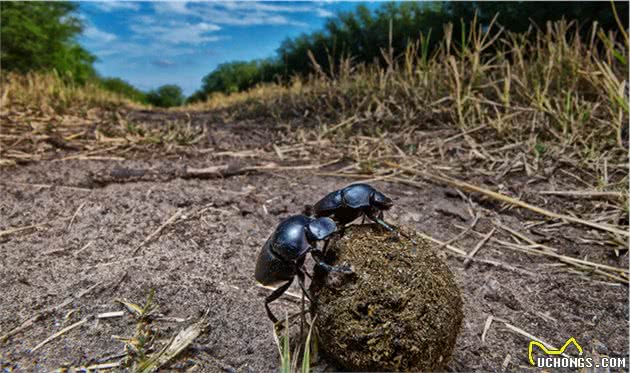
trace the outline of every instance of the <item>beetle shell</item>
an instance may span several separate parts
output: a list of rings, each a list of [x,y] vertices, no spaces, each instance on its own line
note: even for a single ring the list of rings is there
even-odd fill
[[[368,184],[354,184],[328,194],[314,205],[315,216],[331,216],[336,221],[343,225],[348,224],[363,214],[374,208],[371,203],[372,196],[378,196],[391,202],[388,198]]]
[[[332,219],[326,218],[313,219],[302,215],[297,215],[288,218],[281,222],[262,248],[257,261],[255,273],[255,279],[264,285],[270,285],[291,280],[296,274],[295,269],[296,265],[301,266],[305,259],[304,255],[311,249],[311,242],[324,239],[337,229]]]
[[[309,249],[310,245],[307,238],[305,228],[313,219],[302,215],[295,215],[284,220],[279,224],[271,238],[270,249],[272,251],[282,259],[289,260],[294,260],[303,255]]]
[[[256,266],[255,273],[255,280],[264,285],[274,285],[291,280],[295,275],[295,262],[284,259],[275,254],[271,247],[273,243],[274,236],[272,235],[267,241],[259,255]]]
[[[342,189],[342,192],[344,203],[347,207],[358,209],[370,207],[370,197],[376,190],[369,185],[365,184],[354,184]]]

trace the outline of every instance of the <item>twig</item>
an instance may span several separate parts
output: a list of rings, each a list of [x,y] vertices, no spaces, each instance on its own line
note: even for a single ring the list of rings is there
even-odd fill
[[[443,244],[441,245],[449,245],[459,240],[474,228],[479,220],[479,216],[475,214],[474,217],[473,221],[470,226],[465,229],[465,230],[461,232],[456,236],[450,239]],[[439,247],[440,249],[443,247]]]
[[[69,298],[62,303],[56,306],[52,307],[40,312],[23,322],[20,326],[13,329],[5,334],[0,338],[0,342],[5,342],[11,337],[30,327],[46,315],[56,310],[64,307],[71,303],[73,299]]]
[[[284,160],[284,158],[282,150],[274,143],[273,145],[272,143],[273,148],[277,155],[280,160]]]
[[[351,116],[353,117],[348,118],[328,129],[319,134],[318,138],[321,139],[326,135],[333,132],[338,129],[345,126],[350,126],[356,123],[357,119],[356,115]]]
[[[120,361],[118,362],[107,363],[97,364],[83,367],[71,368],[70,372],[71,371],[78,371],[93,372],[91,371],[97,372],[101,370],[108,369],[112,369],[120,367],[121,363]]]
[[[122,157],[108,156],[95,156],[77,155],[73,155],[75,156],[70,156],[62,158],[50,160],[53,162],[58,162],[72,160],[94,160],[105,161],[103,160],[110,161],[123,161],[126,159]]]
[[[617,228],[606,225],[596,223],[568,215],[560,214],[538,207],[532,205],[502,194],[495,192],[452,178],[424,172],[408,167],[396,164],[392,162],[387,161],[384,163],[393,168],[398,168],[430,180],[435,181],[472,192],[480,193],[494,199],[498,200],[547,216],[551,218],[563,220],[574,223],[585,225],[594,228],[625,236],[630,238],[630,232],[621,230]],[[406,183],[413,186],[416,183],[408,180]]]
[[[305,170],[322,168],[339,162],[339,158],[334,160],[323,164],[312,164],[289,166],[281,166],[272,162],[261,165],[241,167],[237,167],[232,165],[224,165],[212,166],[204,168],[193,168],[187,167],[181,177],[188,178],[199,178],[222,177],[226,177],[238,175],[250,172],[280,171],[285,170]]]
[[[135,257],[138,251],[146,244],[160,234],[161,231],[166,227],[175,221],[181,215],[182,211],[182,209],[178,209],[175,214],[174,214],[163,224],[156,230],[148,236],[145,239],[142,243],[140,243],[133,251],[131,255]]]
[[[88,316],[80,321],[65,328],[54,334],[43,341],[36,346],[32,349],[31,348],[31,352],[34,352],[46,344],[57,338],[62,335],[82,325],[88,321]]]
[[[66,186],[65,185],[45,184],[30,184],[26,183],[8,182],[3,182],[5,183],[0,183],[0,185],[8,186],[11,185],[27,186],[35,188],[42,188],[49,189],[53,188],[68,189],[74,191],[88,192],[92,192],[92,189],[86,188]]]
[[[386,175],[369,178],[367,179],[354,182],[351,184],[360,183],[368,183],[378,181],[384,181],[388,179],[393,178],[399,174],[398,170],[391,173]]]
[[[558,250],[547,246],[548,250],[539,251],[532,249],[541,246],[537,244],[528,246],[519,245],[494,238],[490,240],[512,250],[523,252],[527,254],[549,256],[557,258],[562,262],[559,265],[567,264],[585,270],[590,271],[608,277],[624,284],[629,284],[629,280],[625,277],[629,272],[628,270],[621,268],[608,266],[557,254],[554,252]],[[619,276],[612,274],[599,268],[602,268],[616,272]],[[481,233],[472,231],[476,234],[481,236]],[[480,259],[473,259],[476,261]]]
[[[624,197],[623,193],[618,192],[602,191],[539,191],[538,193],[542,195],[554,195],[571,197],[582,198],[614,198],[619,199]]]
[[[489,125],[486,124],[484,124],[466,131],[462,131],[462,132],[456,135],[450,137],[444,140],[443,143],[446,143],[453,140],[458,138],[475,132],[485,128]]]
[[[509,365],[512,357],[511,358],[511,354],[508,353],[505,358],[502,364],[502,371],[505,371]]]
[[[514,249],[525,252],[553,257],[559,259],[564,262],[575,265],[581,265],[598,269],[604,269],[615,272],[619,272],[628,273],[628,269],[617,267],[609,266],[604,264],[600,264],[581,259],[571,257],[547,251],[539,251],[527,246],[520,245],[496,239],[492,238],[492,242],[497,242],[505,247]]]
[[[491,314],[487,319],[485,323],[484,328],[482,333],[481,338],[482,343],[485,342],[485,338],[488,331],[492,323],[494,317]]]
[[[540,248],[553,252],[557,252],[559,250],[558,249],[545,245],[537,243],[528,237],[514,230],[509,227],[502,224],[495,220],[494,225],[497,227],[506,231],[516,237],[519,238],[524,241],[535,247]]]
[[[520,268],[502,262],[491,260],[478,258],[472,257],[474,258],[470,258],[470,261],[476,263],[481,263],[490,265],[498,267],[515,272],[526,275],[535,277],[536,273]]]
[[[141,365],[137,367],[136,372],[145,373],[154,372],[158,370],[165,364],[177,356],[185,349],[198,337],[205,331],[208,325],[206,314],[200,320],[179,332],[164,349],[159,352],[148,357]]]
[[[76,217],[80,211],[85,205],[88,202],[83,202],[77,209],[71,218],[67,228],[66,227],[66,231],[69,231]]]
[[[420,232],[415,233],[422,238],[431,241],[441,246],[438,247],[443,247],[461,256],[467,256],[467,254],[465,251],[446,243],[424,234]]]
[[[6,230],[2,231],[0,231],[0,237],[27,230],[40,227],[46,225],[48,225],[54,222],[56,220],[51,220],[51,221],[40,223],[22,227],[14,228],[10,228]],[[65,218],[58,219],[62,221],[71,219],[67,217]]]
[[[84,251],[93,244],[94,241],[91,241],[89,242],[76,252],[73,255],[76,257],[82,252]]]
[[[145,257],[142,255],[138,255],[140,256],[135,256],[128,258],[120,260],[109,262],[97,264],[90,267],[88,268],[91,269],[106,267],[127,262],[136,260]]]
[[[124,311],[113,311],[111,312],[101,313],[96,315],[96,318],[99,319],[103,319],[120,317],[124,316]]]
[[[522,329],[515,326],[507,322],[504,322],[504,325],[509,329],[525,337],[530,340],[537,341],[545,345],[548,349],[552,350],[556,350],[557,349],[550,344],[542,339],[531,334]],[[570,356],[564,353],[561,353],[562,356],[569,357],[570,359]]]
[[[471,260],[474,256],[488,240],[489,240],[496,230],[496,228],[493,228],[487,235],[483,237],[483,238],[467,256],[463,263],[464,267],[464,268],[468,268],[470,264]]]
[[[19,333],[35,324],[38,321],[48,314],[56,311],[63,308],[71,303],[76,300],[82,297],[94,289],[102,283],[98,283],[92,286],[66,298],[62,303],[39,312],[23,322],[21,325],[13,329],[0,337],[0,343],[5,342],[14,335]]]

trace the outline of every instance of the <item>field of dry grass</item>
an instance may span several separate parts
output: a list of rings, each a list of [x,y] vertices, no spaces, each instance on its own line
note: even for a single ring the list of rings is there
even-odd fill
[[[456,151],[467,153],[472,164],[465,170],[480,175],[503,175],[524,170],[528,177],[539,175],[568,177],[579,181],[582,191],[556,191],[565,196],[606,197],[612,201],[608,213],[628,214],[628,37],[622,29],[620,34],[606,33],[593,24],[586,37],[578,33],[587,26],[563,21],[548,24],[544,30],[532,28],[525,34],[509,33],[494,23],[483,29],[473,21],[469,38],[458,40],[447,28],[446,36],[438,50],[429,55],[426,48],[427,40],[423,36],[401,56],[395,57],[385,49],[382,53],[391,64],[385,68],[353,65],[351,59],[339,62],[335,71],[322,72],[316,60],[312,62],[318,72],[307,80],[297,79],[289,86],[265,85],[247,92],[226,96],[217,94],[204,103],[193,104],[181,110],[218,110],[229,120],[244,118],[270,118],[279,123],[294,124],[295,141],[316,153],[325,139],[328,154],[352,158],[356,164],[343,170],[348,174],[390,177],[412,176],[434,170],[457,169],[448,155],[449,142],[463,138],[466,143]],[[427,148],[414,135],[414,131],[446,123],[461,132],[453,137],[438,139]]]
[[[628,35],[605,33],[593,25],[587,36],[580,36],[578,25],[563,21],[514,35],[493,24],[484,29],[474,23],[466,40],[448,31],[438,50],[428,54],[424,35],[400,57],[383,49],[388,67],[355,65],[350,58],[337,64],[333,72],[317,70],[309,79],[295,79],[289,86],[267,85],[229,96],[215,95],[209,101],[167,111],[135,106],[94,86],[75,86],[51,74],[9,75],[3,77],[0,110],[0,169],[2,192],[10,196],[0,209],[0,251],[7,255],[3,263],[12,301],[0,305],[0,364],[11,368],[75,366],[106,363],[92,354],[115,356],[111,367],[172,364],[161,356],[165,351],[181,353],[168,326],[157,332],[150,322],[167,317],[137,304],[155,287],[157,302],[179,315],[209,322],[208,351],[198,342],[188,354],[202,368],[266,370],[277,351],[262,325],[240,330],[239,317],[251,324],[263,313],[261,291],[251,284],[251,264],[258,249],[278,219],[300,209],[312,193],[360,180],[375,183],[396,198],[401,210],[392,217],[411,225],[443,251],[464,292],[467,321],[451,370],[497,370],[501,365],[527,369],[527,361],[508,353],[533,336],[557,345],[567,332],[591,341],[611,340],[605,345],[611,355],[627,357],[627,320],[628,252]],[[93,325],[91,317],[113,298],[132,315],[132,322],[105,330],[90,326],[90,336],[103,345],[78,340],[73,330]],[[56,355],[55,344],[65,339],[89,356]],[[190,263],[189,251],[221,278],[214,278]],[[87,282],[99,291],[86,301],[75,294]],[[505,341],[499,352],[479,344],[480,337]],[[87,268],[97,273],[80,281],[63,274]],[[177,330],[195,338],[202,334],[198,322]],[[566,314],[555,308],[540,312],[549,302],[576,312]],[[79,252],[92,251],[90,242],[102,249],[83,260]],[[127,333],[114,343],[102,333]],[[241,346],[238,335],[250,337],[253,345]],[[219,305],[214,312],[205,313],[209,300]],[[491,323],[502,325],[496,336],[489,332]],[[110,210],[119,215],[100,226]],[[235,344],[234,350],[220,345],[223,339]],[[278,195],[293,202],[271,203]],[[97,270],[103,266],[121,270],[108,273]],[[594,314],[602,320],[597,329],[592,326]],[[56,295],[74,293],[67,303]],[[38,291],[53,293],[41,301]],[[74,253],[68,254],[65,247],[78,245]],[[171,289],[185,282],[185,292]],[[521,295],[523,287],[537,296]],[[187,268],[190,273],[178,275],[178,268]],[[37,346],[38,354],[22,345]],[[243,309],[232,314],[231,304]],[[556,295],[555,288],[571,288]],[[234,241],[243,251],[233,251]]]
[[[229,117],[270,117],[279,122],[310,123],[295,134],[302,142],[327,138],[337,143],[351,143],[361,136],[387,137],[378,156],[389,154],[425,157],[409,135],[414,129],[427,127],[436,122],[447,123],[460,129],[470,148],[471,156],[493,168],[517,153],[525,157],[522,167],[536,171],[545,161],[564,162],[590,172],[586,183],[598,191],[614,190],[624,193],[628,179],[610,180],[608,175],[615,169],[624,169],[627,159],[628,88],[628,40],[626,34],[607,34],[593,25],[586,37],[577,33],[587,26],[563,21],[547,24],[544,30],[531,28],[527,34],[512,34],[491,23],[484,31],[473,22],[470,26],[473,31],[467,39],[460,40],[448,30],[437,52],[428,55],[426,38],[422,37],[401,56],[395,57],[384,50],[383,54],[391,62],[390,67],[354,66],[351,59],[340,62],[334,71],[317,73],[307,80],[297,79],[290,86],[266,85],[247,92],[228,96],[217,94],[204,103],[188,106],[184,110],[225,110]],[[369,154],[360,154],[364,162],[370,162]],[[401,149],[392,149],[387,143],[394,143]]]

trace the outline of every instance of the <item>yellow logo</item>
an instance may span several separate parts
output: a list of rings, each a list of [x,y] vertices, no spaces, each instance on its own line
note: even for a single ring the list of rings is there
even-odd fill
[[[536,341],[530,341],[528,348],[528,355],[530,363],[533,367],[536,365],[532,354],[533,350],[533,346],[538,346],[545,354],[550,355],[560,355],[564,353],[564,352],[571,343],[578,349],[580,355],[582,355],[583,351],[582,347],[578,344],[575,338],[571,337],[571,338],[567,340],[563,346],[559,349],[548,349],[545,345],[540,342]]]

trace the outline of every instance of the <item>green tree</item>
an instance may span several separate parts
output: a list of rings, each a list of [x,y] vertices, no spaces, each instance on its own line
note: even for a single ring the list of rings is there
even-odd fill
[[[3,69],[21,72],[25,72],[33,70],[50,70],[54,69],[63,76],[67,76],[79,82],[83,82],[95,76],[95,71],[92,65],[96,58],[83,48],[76,42],[75,38],[82,30],[82,23],[74,14],[78,8],[78,3],[62,2],[0,2],[0,32],[2,39],[0,51],[0,63]]]
[[[201,91],[206,93],[216,92],[231,93],[241,91],[249,88],[263,81],[272,81],[278,72],[277,65],[273,60],[256,60],[248,62],[238,61],[221,64],[213,71],[204,77]]]
[[[181,105],[184,101],[184,97],[182,91],[180,87],[176,85],[163,85],[157,89],[150,91],[147,95],[147,101],[151,104],[155,106],[162,107],[170,107],[177,106]]]
[[[191,95],[187,98],[185,102],[188,103],[193,103],[202,101],[206,100],[208,96],[207,93],[201,90],[197,90]]]
[[[100,78],[99,80],[102,87],[107,90],[121,95],[130,99],[134,101],[143,103],[147,103],[147,99],[146,94],[127,82],[119,78]]]
[[[546,22],[562,19],[576,20],[583,25],[582,30],[586,33],[594,20],[605,30],[618,30],[619,26],[615,20],[610,2],[535,2],[515,1],[475,2],[417,2],[383,3],[373,11],[363,5],[357,6],[354,11],[342,12],[327,21],[323,30],[284,40],[273,59],[247,62],[241,61],[222,64],[204,78],[200,94],[190,99],[201,97],[208,93],[218,91],[226,93],[245,90],[261,82],[268,82],[280,78],[286,81],[292,75],[306,75],[313,72],[312,56],[325,74],[333,74],[340,59],[350,57],[356,63],[384,65],[390,52],[395,57],[403,53],[409,42],[415,42],[422,33],[426,37],[430,35],[425,53],[431,53],[442,38],[445,24],[453,23],[453,40],[456,44],[469,30],[465,28],[476,14],[480,25],[487,26],[498,13],[497,23],[508,30],[519,32],[527,30],[533,23],[543,29]],[[623,28],[628,29],[628,2],[614,2]]]

